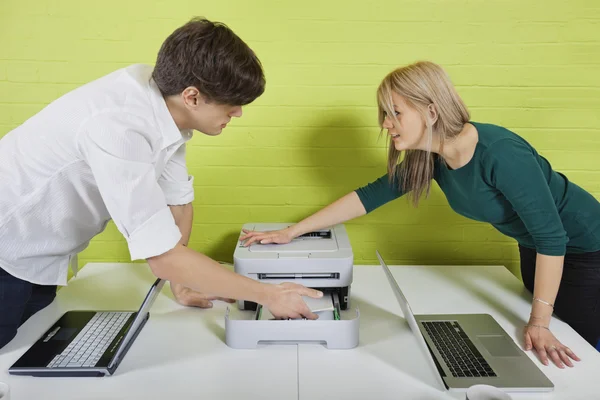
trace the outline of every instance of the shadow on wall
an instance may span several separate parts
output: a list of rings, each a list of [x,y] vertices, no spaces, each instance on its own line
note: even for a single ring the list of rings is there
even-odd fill
[[[239,239],[239,231],[233,231],[223,236],[217,237],[212,237],[210,235],[204,235],[208,240],[199,247],[195,246],[195,250],[199,251],[217,261],[229,263],[233,263],[233,255]]]
[[[375,126],[369,127],[365,126],[364,119],[354,116],[352,112],[340,112],[332,111],[328,117],[306,121],[305,127],[298,127],[297,133],[302,139],[295,151],[301,155],[296,160],[296,166],[301,167],[298,173],[305,174],[301,179],[308,187],[300,189],[299,196],[303,196],[304,190],[307,196],[292,205],[305,205],[314,212],[347,193],[375,179],[385,173],[385,139],[378,140],[379,129]],[[237,242],[239,231],[217,238],[204,235],[208,240],[200,246],[199,250],[217,260],[231,262]],[[308,216],[302,206],[300,212],[290,208],[289,221],[297,221]],[[282,182],[281,185],[290,186],[299,189],[297,185]]]
[[[303,164],[322,168],[314,169],[310,180],[314,186],[323,186],[325,191],[331,192],[331,201],[335,201],[339,189],[344,189],[346,193],[375,179],[385,173],[386,163],[386,148],[385,137],[378,140],[379,130],[377,126],[364,126],[364,120],[351,112],[332,111],[330,116],[309,123],[313,128],[304,135],[305,139],[302,150],[305,162]],[[327,188],[338,189],[333,191]]]

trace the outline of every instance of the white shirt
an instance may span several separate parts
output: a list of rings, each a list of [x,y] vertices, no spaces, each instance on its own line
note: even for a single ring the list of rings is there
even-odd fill
[[[111,218],[127,241],[132,261],[162,254],[175,247],[182,236],[167,205],[185,205],[193,200],[193,178],[188,175],[185,160],[185,142],[191,138],[192,131],[179,131],[168,110],[165,102],[151,76],[152,67],[145,65],[133,65],[110,74],[70,92],[53,102],[0,140],[0,267],[17,278],[44,285],[66,285],[69,261],[71,257],[86,248],[92,238],[103,231]]]

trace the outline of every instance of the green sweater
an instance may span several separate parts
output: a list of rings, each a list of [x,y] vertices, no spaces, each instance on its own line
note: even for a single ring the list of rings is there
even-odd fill
[[[600,202],[580,187],[570,181],[563,175],[553,170],[549,162],[521,137],[501,126],[471,122],[477,128],[479,139],[473,157],[466,165],[455,170],[449,168],[436,157],[434,178],[444,193],[452,209],[461,215],[471,219],[490,223],[500,232],[517,240],[522,246],[534,249],[541,254],[558,256],[567,254],[600,251]],[[397,184],[390,184],[387,174],[356,191],[366,211],[370,212],[386,203],[403,195]]]

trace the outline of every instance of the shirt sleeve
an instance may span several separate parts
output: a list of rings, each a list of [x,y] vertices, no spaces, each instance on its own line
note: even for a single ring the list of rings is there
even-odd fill
[[[402,196],[404,194],[400,187],[397,178],[394,182],[390,182],[388,174],[385,175],[370,183],[355,190],[367,213],[371,212],[383,205]]]
[[[132,260],[145,259],[165,253],[176,246],[182,236],[168,206],[162,190],[157,181],[151,139],[143,133],[136,121],[123,117],[89,122],[78,137],[78,143],[82,156],[90,168],[101,196],[113,221],[126,240]]]
[[[158,182],[165,196],[167,204],[172,206],[179,205],[184,205],[192,202],[194,198],[193,177],[188,175],[185,156],[186,152],[186,146],[184,142],[168,161]]]
[[[565,255],[568,238],[553,197],[545,177],[533,149],[526,144],[512,139],[504,139],[495,143],[487,149],[483,159],[487,160],[484,170],[491,184],[501,192],[510,203],[534,241],[537,252],[544,255],[557,256]]]

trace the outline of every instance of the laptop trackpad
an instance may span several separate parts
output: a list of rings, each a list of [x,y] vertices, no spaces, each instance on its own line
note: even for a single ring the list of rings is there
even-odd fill
[[[517,349],[515,345],[510,339],[505,336],[476,336],[479,340],[491,355],[497,357],[507,357],[520,356],[521,352]]]

